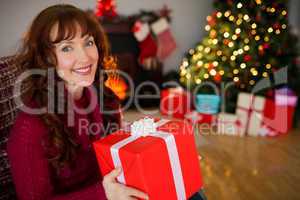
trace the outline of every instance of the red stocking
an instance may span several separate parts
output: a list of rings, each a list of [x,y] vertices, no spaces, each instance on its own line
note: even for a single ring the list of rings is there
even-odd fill
[[[173,53],[177,46],[174,38],[170,30],[169,24],[165,18],[161,18],[155,22],[151,25],[151,27],[154,33],[156,34],[157,38],[158,47],[157,56],[161,61],[165,59]]]
[[[146,58],[155,57],[156,57],[157,51],[157,46],[156,42],[152,36],[150,30],[148,23],[143,23],[139,21],[136,21],[133,28],[133,32],[135,37],[139,43],[140,51],[139,60],[142,65],[143,63]]]

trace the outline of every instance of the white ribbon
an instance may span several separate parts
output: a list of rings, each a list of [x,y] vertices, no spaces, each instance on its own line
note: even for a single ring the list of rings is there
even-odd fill
[[[296,96],[292,96],[284,95],[277,94],[275,97],[275,101],[276,105],[283,106],[295,106],[297,103],[297,98]]]
[[[148,136],[158,137],[164,140],[166,144],[168,154],[170,161],[176,192],[178,200],[185,200],[186,196],[184,184],[181,167],[177,148],[174,135],[163,131],[157,131],[156,128],[170,121],[169,120],[163,119],[155,123],[153,119],[149,118],[145,118],[134,122],[131,126],[131,136],[123,140],[118,142],[111,147],[111,154],[113,161],[115,167],[122,167],[122,165],[119,154],[119,149],[141,137]],[[122,172],[117,178],[120,183],[126,184],[125,176],[122,169]]]

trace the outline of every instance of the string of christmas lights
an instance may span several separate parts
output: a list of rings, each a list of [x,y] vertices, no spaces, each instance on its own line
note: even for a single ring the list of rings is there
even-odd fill
[[[190,49],[187,56],[183,60],[180,67],[180,82],[188,87],[192,87],[205,81],[212,81],[219,83],[222,81],[233,81],[243,89],[249,85],[252,86],[261,78],[270,76],[277,69],[284,66],[278,58],[282,53],[285,43],[285,39],[288,28],[288,24],[287,17],[288,13],[284,1],[272,1],[273,3],[267,1],[257,0],[242,1],[234,3],[229,0],[226,6],[219,6],[225,2],[218,5],[218,9],[206,18],[207,22],[205,28],[207,35],[194,49]]]

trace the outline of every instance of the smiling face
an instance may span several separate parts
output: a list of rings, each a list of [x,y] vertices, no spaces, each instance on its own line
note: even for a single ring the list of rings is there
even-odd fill
[[[64,80],[68,88],[73,87],[71,88],[85,87],[90,86],[94,81],[99,59],[98,50],[93,37],[87,34],[83,36],[79,25],[76,25],[76,33],[74,37],[65,39],[54,44],[54,50],[56,57],[57,62],[56,69],[58,76]],[[50,36],[54,41],[56,37],[58,30],[58,25],[55,25],[51,31]]]

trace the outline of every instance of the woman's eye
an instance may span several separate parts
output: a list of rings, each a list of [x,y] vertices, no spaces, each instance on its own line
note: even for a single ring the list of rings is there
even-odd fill
[[[93,40],[89,40],[86,44],[88,46],[93,46],[94,45],[94,41]]]
[[[62,49],[63,52],[68,52],[72,50],[72,47],[68,46],[64,47]]]

